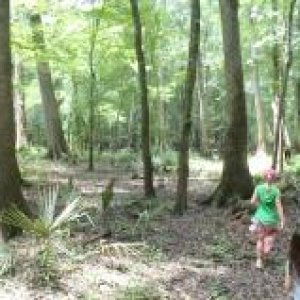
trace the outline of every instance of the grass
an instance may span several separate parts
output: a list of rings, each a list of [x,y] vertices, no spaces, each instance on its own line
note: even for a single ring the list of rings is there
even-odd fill
[[[220,236],[220,237],[213,242],[213,244],[209,245],[206,246],[206,250],[207,256],[213,259],[214,261],[219,262],[223,262],[225,263],[231,260],[234,256],[234,246],[230,240],[228,238]]]
[[[115,299],[118,300],[158,300],[163,299],[163,298],[159,291],[154,285],[150,284],[134,284],[132,285],[127,287],[123,290],[119,291],[118,294]]]
[[[218,281],[217,279],[212,281],[209,287],[210,293],[210,298],[208,299],[215,300],[229,300],[228,294],[229,292],[228,288],[219,280]]]

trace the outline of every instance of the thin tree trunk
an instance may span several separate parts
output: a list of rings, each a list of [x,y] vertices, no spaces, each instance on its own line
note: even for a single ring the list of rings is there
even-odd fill
[[[240,39],[238,15],[238,0],[220,0],[221,21],[223,37],[223,45],[225,61],[225,73],[229,112],[229,125],[224,145],[224,163],[221,181],[219,185],[207,202],[215,202],[219,206],[224,206],[230,198],[239,197],[243,199],[248,199],[251,195],[253,190],[253,186],[247,162],[247,122],[245,96],[244,89],[240,43]]]
[[[278,118],[278,112],[280,92],[280,53],[279,44],[277,40],[278,17],[278,0],[272,0],[273,22],[273,36],[274,42],[272,51],[273,71],[273,101],[272,105],[273,113],[273,134],[275,138],[276,127],[276,123]],[[275,148],[275,142],[274,144],[274,150]]]
[[[15,82],[14,99],[15,124],[16,130],[16,149],[18,150],[27,145],[26,123],[25,100],[25,94],[23,89],[24,73],[23,66],[22,62],[15,58],[14,67],[14,78]]]
[[[90,79],[90,84],[89,107],[89,163],[88,167],[89,171],[93,171],[94,169],[94,138],[95,116],[95,87],[96,75],[94,69],[94,55],[95,45],[98,29],[98,25],[99,21],[98,19],[94,20],[94,19],[90,22],[92,22],[91,29],[90,46],[89,57]]]
[[[153,172],[150,149],[150,140],[149,117],[148,90],[147,89],[147,79],[145,65],[145,61],[143,49],[142,44],[142,31],[139,11],[138,2],[137,0],[130,0],[131,5],[133,22],[134,26],[134,34],[136,54],[137,59],[138,63],[139,75],[139,80],[141,95],[142,121],[141,131],[142,143],[142,152],[144,168],[144,190],[145,196],[150,197],[155,195],[153,184]]]
[[[0,134],[1,138],[0,141],[0,210],[2,211],[8,208],[13,202],[26,213],[29,214],[29,210],[23,197],[21,190],[21,179],[15,154],[15,131],[13,105],[12,88],[11,74],[12,76],[11,62],[10,37],[10,31],[9,18],[10,12],[9,1],[5,0],[0,0],[0,83]],[[0,236],[3,238],[2,231]]]
[[[255,106],[257,122],[257,152],[266,152],[266,137],[265,120],[263,106],[259,83],[259,68],[257,62],[255,62],[253,68],[253,84],[254,92]]]
[[[249,18],[251,31],[252,33],[250,47],[251,54],[251,58],[253,63],[252,70],[252,79],[254,94],[255,108],[256,112],[257,126],[257,146],[256,153],[261,152],[266,153],[266,131],[264,111],[263,107],[263,103],[260,91],[259,76],[259,65],[256,56],[256,49],[254,45],[254,40],[256,36],[256,28],[253,19],[252,13],[253,5],[250,11],[250,16]]]
[[[272,168],[276,169],[278,160],[278,154],[280,155],[279,160],[282,160],[282,146],[283,142],[280,143],[280,139],[283,134],[283,128],[285,117],[285,100],[287,91],[287,87],[290,69],[292,64],[292,49],[291,42],[292,36],[293,16],[296,0],[291,0],[290,3],[289,9],[288,22],[286,32],[286,47],[287,47],[285,55],[286,55],[286,63],[283,67],[283,72],[281,88],[279,100],[278,112],[278,116],[276,124],[275,139],[275,145],[272,164]],[[282,163],[278,166],[280,166],[280,171],[282,171]]]
[[[293,142],[296,153],[300,153],[300,76],[298,75],[297,74],[295,81],[294,87],[295,91],[295,119],[294,138],[294,142]],[[298,10],[297,25],[297,31],[298,39],[300,36],[300,4],[298,1],[298,7],[297,5]],[[297,59],[297,68],[299,68],[300,66],[300,60],[298,57]]]
[[[207,101],[206,88],[207,88],[205,80],[205,71],[203,68],[203,56],[202,52],[199,52],[198,64],[197,73],[198,77],[197,81],[198,87],[198,99],[199,103],[200,123],[200,131],[201,143],[200,141],[201,152],[206,156],[209,152],[209,145],[208,124],[208,118],[207,113],[208,115],[207,105],[208,105]]]
[[[295,119],[295,136],[294,147],[297,153],[299,153],[300,151],[300,77],[296,79],[295,88],[295,107],[296,105],[295,114],[296,112]]]
[[[49,63],[46,59],[41,58],[41,55],[44,55],[46,49],[43,32],[41,16],[38,14],[31,14],[30,19],[32,29],[33,41],[35,45],[38,50],[38,54],[36,55],[37,65],[37,70],[40,87],[40,91],[44,110],[46,127],[46,134],[48,146],[48,153],[50,158],[56,159],[60,158],[63,153],[68,154],[67,144],[64,135],[62,128],[62,125],[59,113],[59,107],[57,101],[55,97],[53,85]]]
[[[189,139],[192,121],[191,118],[191,113],[193,102],[193,94],[196,77],[197,62],[199,50],[200,28],[200,5],[199,0],[190,0],[191,10],[190,35],[188,62],[186,74],[184,96],[183,100],[182,123],[180,143],[180,148],[178,166],[178,173],[176,202],[174,209],[175,213],[182,214],[187,208],[187,192],[189,172]]]

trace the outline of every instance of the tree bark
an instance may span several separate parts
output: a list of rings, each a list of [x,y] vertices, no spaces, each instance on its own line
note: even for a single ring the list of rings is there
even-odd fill
[[[145,196],[150,197],[155,195],[153,184],[153,172],[151,156],[150,149],[150,139],[149,116],[148,91],[147,84],[147,79],[144,54],[142,44],[142,31],[139,11],[138,2],[137,0],[130,0],[131,5],[133,22],[134,28],[134,35],[136,55],[138,63],[139,77],[139,81],[141,97],[142,121],[141,127],[142,147],[142,153],[144,169],[144,190]]]
[[[8,208],[10,204],[14,203],[23,211],[29,215],[29,209],[23,197],[21,190],[21,179],[15,154],[15,131],[13,105],[12,88],[11,74],[12,76],[11,62],[9,13],[10,13],[9,1],[5,0],[0,0],[0,83],[0,137],[0,210],[2,211]]]
[[[200,25],[200,4],[199,0],[190,0],[191,10],[190,35],[188,61],[185,83],[185,87],[183,101],[182,122],[180,144],[180,152],[179,152],[177,189],[176,201],[174,209],[175,213],[182,214],[187,208],[187,192],[189,172],[189,139],[191,128],[191,113],[193,102],[193,94],[196,77],[197,62],[199,51]]]
[[[223,46],[225,62],[225,74],[229,112],[229,124],[224,145],[224,163],[221,181],[219,185],[207,202],[214,202],[219,206],[225,206],[229,198],[234,198],[238,197],[243,199],[247,199],[251,196],[253,189],[253,185],[247,162],[247,122],[245,96],[244,89],[240,43],[240,39],[238,15],[238,0],[219,0],[220,7],[223,41]]]
[[[94,169],[94,141],[95,119],[95,86],[96,76],[94,68],[94,58],[95,44],[98,31],[99,20],[98,19],[94,20],[93,18],[91,28],[90,46],[89,57],[90,80],[90,84],[89,107],[89,163],[88,167],[89,171],[93,171]]]
[[[299,153],[300,151],[300,78],[297,78],[295,84],[295,96],[296,108],[295,113],[296,111],[295,120],[295,136],[294,147],[296,152]]]
[[[36,55],[37,65],[37,70],[40,87],[40,91],[42,100],[45,118],[46,128],[46,133],[48,148],[48,153],[50,158],[56,159],[60,158],[63,153],[68,154],[67,144],[64,135],[62,128],[61,120],[59,114],[59,107],[55,97],[53,85],[49,63],[45,58],[41,58],[41,53],[45,52],[45,44],[41,16],[38,14],[33,13],[30,17],[30,20],[32,29],[33,41],[37,50],[40,53]]]
[[[294,143],[293,141],[295,151],[300,154],[300,76],[298,75],[297,74],[295,81],[294,90],[295,88],[295,120],[294,139]],[[298,1],[298,7],[297,5],[298,10],[297,25],[297,29],[298,39],[300,36],[300,4]],[[297,62],[298,69],[300,65],[300,61],[298,57]]]
[[[201,140],[200,145],[201,152],[206,156],[209,152],[209,136],[208,131],[209,127],[208,120],[208,104],[206,91],[207,87],[205,77],[205,71],[203,67],[203,52],[199,51],[198,63],[197,72],[198,96],[199,106],[200,128],[200,136]]]
[[[15,83],[14,96],[14,108],[15,116],[16,138],[16,149],[18,150],[27,145],[26,123],[25,100],[25,94],[23,89],[24,73],[24,68],[22,63],[16,56],[14,63],[14,79]]]

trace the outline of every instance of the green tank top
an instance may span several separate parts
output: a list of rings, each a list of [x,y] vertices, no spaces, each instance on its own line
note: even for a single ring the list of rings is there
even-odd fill
[[[256,197],[258,201],[258,206],[254,216],[254,218],[260,222],[264,225],[275,225],[279,223],[279,217],[276,206],[276,200],[279,199],[280,194],[279,190],[276,186],[272,185],[268,187],[264,184],[263,184],[256,186],[255,193]]]

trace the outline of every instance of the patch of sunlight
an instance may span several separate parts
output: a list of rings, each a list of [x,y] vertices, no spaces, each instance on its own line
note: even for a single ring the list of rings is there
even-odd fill
[[[267,169],[271,167],[272,163],[272,158],[264,152],[262,151],[260,151],[255,154],[255,155],[248,158],[248,162],[250,173],[253,175],[257,175],[261,174]]]

